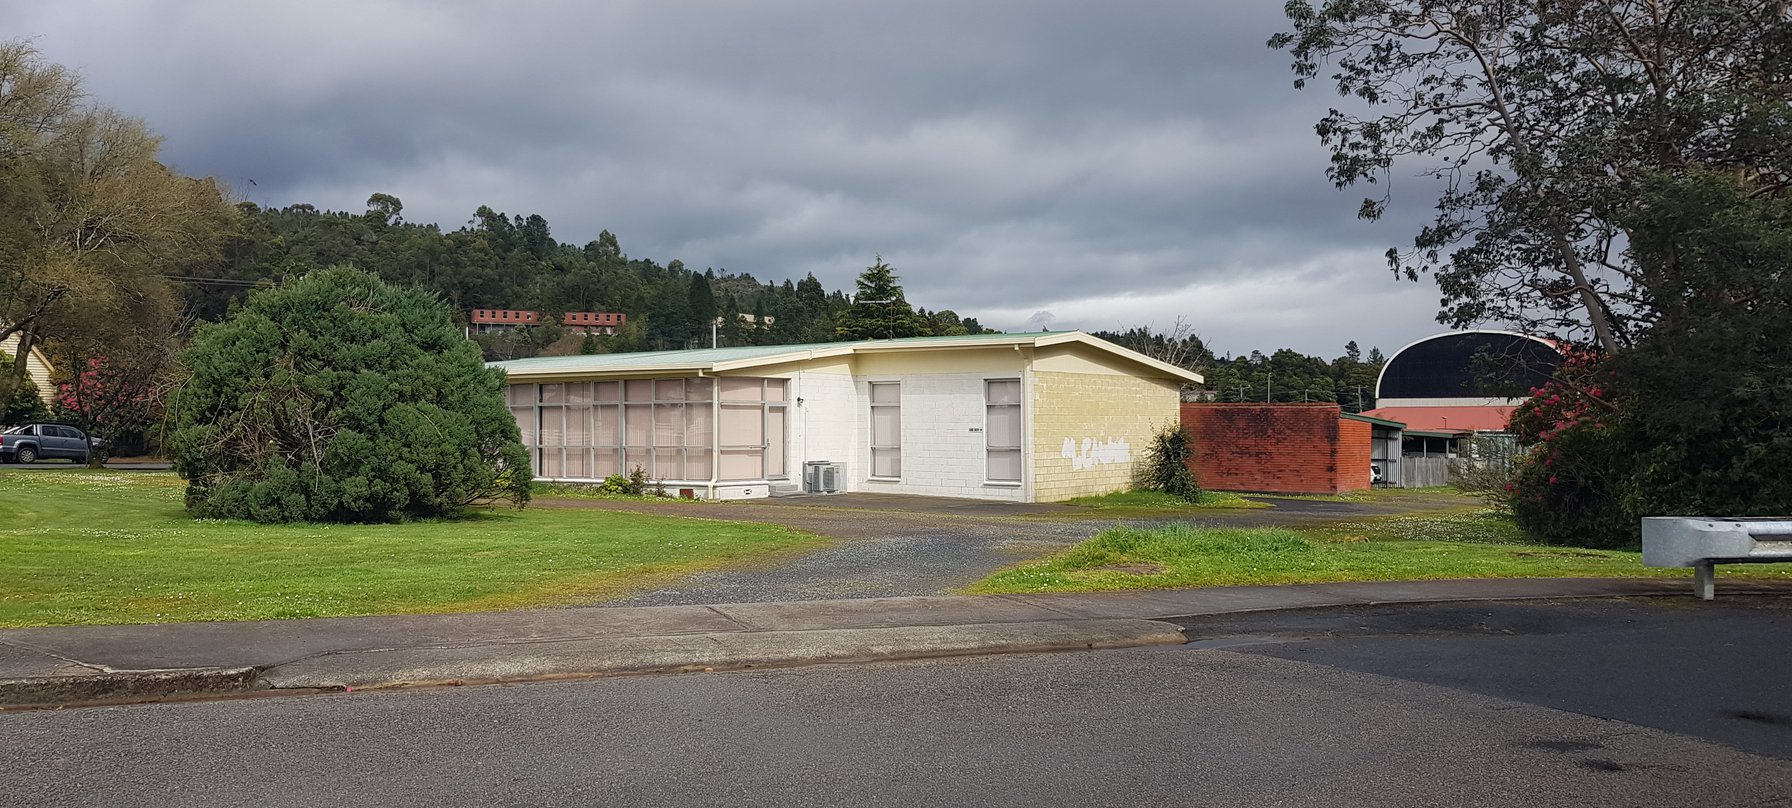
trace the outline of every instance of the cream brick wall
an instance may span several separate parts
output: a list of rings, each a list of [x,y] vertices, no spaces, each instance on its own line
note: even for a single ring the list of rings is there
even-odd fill
[[[1031,374],[1033,448],[1032,467],[1035,501],[1049,502],[1128,489],[1135,463],[1141,461],[1153,431],[1162,426],[1178,422],[1179,394],[1175,382],[1118,375],[1037,371]]]

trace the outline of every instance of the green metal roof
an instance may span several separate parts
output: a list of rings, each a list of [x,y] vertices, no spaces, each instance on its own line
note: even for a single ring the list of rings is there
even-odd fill
[[[924,337],[768,346],[756,346],[531,358],[487,363],[522,378],[580,374],[641,374],[667,372],[729,371],[755,366],[816,357],[838,356],[890,350],[975,348],[984,345],[1029,345],[1038,346],[1079,343],[1117,354],[1156,370],[1164,377],[1198,383],[1201,376],[1077,331],[1055,331]]]
[[[1352,413],[1341,413],[1341,417],[1347,419],[1365,422],[1394,429],[1403,429],[1407,426],[1405,423],[1384,419]]]
[[[487,363],[501,369],[537,372],[624,372],[635,369],[650,370],[672,366],[708,368],[733,362],[858,347],[924,347],[930,344],[1029,341],[1045,336],[1070,332],[1026,332],[940,337],[936,336],[842,342],[712,348],[531,358]]]

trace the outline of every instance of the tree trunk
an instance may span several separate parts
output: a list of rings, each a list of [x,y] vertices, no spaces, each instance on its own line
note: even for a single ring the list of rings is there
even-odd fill
[[[12,400],[17,391],[21,389],[23,380],[27,378],[29,357],[34,343],[34,334],[28,329],[16,331],[19,338],[17,350],[12,363],[4,373],[0,373],[0,410]]]

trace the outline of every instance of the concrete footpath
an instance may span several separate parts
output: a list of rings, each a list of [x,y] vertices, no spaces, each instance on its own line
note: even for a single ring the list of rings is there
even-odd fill
[[[0,710],[374,688],[528,681],[610,675],[722,670],[1016,652],[1035,652],[1180,644],[1190,639],[1170,619],[1244,612],[1339,606],[1457,601],[1642,596],[1691,597],[1690,581],[1673,579],[1487,579],[1237,587],[1080,594],[875,598],[689,606],[595,607],[466,614],[384,616],[273,621],[0,629]],[[1792,583],[1725,581],[1719,596],[1792,593]]]

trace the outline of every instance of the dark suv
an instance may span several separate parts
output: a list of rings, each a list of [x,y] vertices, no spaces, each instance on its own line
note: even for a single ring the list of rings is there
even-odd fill
[[[26,423],[0,430],[0,462],[32,463],[39,459],[62,458],[85,464],[88,459],[87,437],[78,429],[69,425],[50,423]],[[102,447],[103,441],[96,439],[92,442],[96,451]]]

